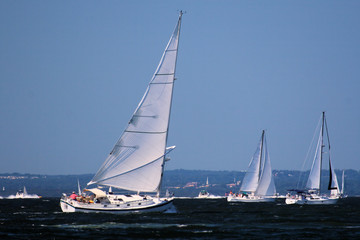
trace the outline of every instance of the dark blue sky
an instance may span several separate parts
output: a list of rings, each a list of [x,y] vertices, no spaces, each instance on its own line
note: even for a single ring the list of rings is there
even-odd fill
[[[336,169],[359,169],[360,97],[360,1],[354,1],[119,1],[0,1],[0,172],[63,174],[95,173],[121,134],[141,98],[156,67],[177,20],[179,8],[187,11],[183,18],[172,113],[170,126],[169,145],[176,145],[177,149],[173,151],[166,169],[245,170],[256,148],[262,129],[266,129],[271,160],[274,169],[301,169],[306,154],[322,110],[326,110],[332,146],[332,161]]]

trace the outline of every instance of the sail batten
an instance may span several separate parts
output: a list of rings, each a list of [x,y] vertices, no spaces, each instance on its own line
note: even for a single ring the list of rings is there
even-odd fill
[[[143,131],[126,131],[124,132],[132,133],[147,134],[163,134],[168,133],[166,131],[160,132],[153,132],[147,131],[149,132]]]
[[[164,51],[158,66],[143,96],[123,133],[110,154],[88,185],[91,184],[98,184],[128,190],[140,192],[155,192],[158,190],[162,175],[165,156],[168,152],[166,147],[173,91],[175,76],[175,70],[181,22],[182,11],[180,13],[179,19],[172,35]]]

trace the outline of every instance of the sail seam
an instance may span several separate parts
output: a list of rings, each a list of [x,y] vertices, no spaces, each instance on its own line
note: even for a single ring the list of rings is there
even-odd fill
[[[134,133],[138,133],[151,134],[163,134],[167,132],[168,131],[158,132],[152,132],[138,131],[133,131],[125,130],[124,132]]]
[[[176,73],[157,73],[154,75],[174,75]]]
[[[137,170],[147,166],[159,160],[163,157],[165,156],[163,154],[162,156],[146,164],[134,169],[128,171],[120,174],[115,175],[111,177],[104,179],[103,179],[100,181],[95,182],[93,183],[101,184],[101,182],[107,181],[107,180],[118,177],[122,175],[127,174],[129,173]]]
[[[173,82],[158,82],[156,83],[149,83],[152,84],[173,84]]]

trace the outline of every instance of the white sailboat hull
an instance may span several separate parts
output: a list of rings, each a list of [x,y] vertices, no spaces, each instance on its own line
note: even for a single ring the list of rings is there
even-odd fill
[[[274,202],[275,200],[275,198],[271,197],[255,196],[256,195],[252,196],[228,196],[227,199],[228,202],[251,202],[255,203],[260,202]]]
[[[222,196],[218,196],[210,194],[208,195],[204,195],[206,196],[202,195],[200,197],[200,194],[197,198],[196,196],[195,199],[214,199],[225,198]]]
[[[307,197],[305,198],[297,197],[299,198],[292,197],[288,197],[285,199],[285,203],[288,204],[308,205],[327,205],[336,204],[338,200],[338,198],[331,198],[325,197],[311,198]]]
[[[60,205],[63,212],[84,212],[88,213],[95,212],[104,213],[121,214],[134,213],[157,212],[164,212],[168,210],[173,207],[173,198],[166,199],[164,198],[154,198],[142,200],[136,200],[120,203],[86,203],[75,200],[68,198],[62,198],[60,201]]]

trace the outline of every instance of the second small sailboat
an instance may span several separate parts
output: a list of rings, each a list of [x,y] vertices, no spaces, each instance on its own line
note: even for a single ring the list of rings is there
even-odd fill
[[[274,181],[272,174],[271,164],[266,142],[265,131],[263,131],[261,137],[261,138],[255,153],[249,165],[248,169],[241,185],[239,194],[230,194],[227,198],[227,202],[271,202],[275,200],[276,189]]]
[[[330,157],[330,143],[327,124],[325,116],[325,112],[322,113],[320,130],[319,136],[316,147],[314,159],[312,165],[306,185],[305,190],[299,190],[295,189],[289,190],[295,192],[295,195],[288,194],[285,201],[286,204],[306,204],[310,205],[319,204],[335,204],[341,196],[337,179],[334,169],[333,169]],[[329,166],[329,177],[328,190],[330,190],[330,196],[321,195],[320,191],[321,181],[321,173],[323,158],[325,153],[323,149],[326,147],[326,152],[328,156]],[[326,134],[326,145],[324,139],[324,131]]]

